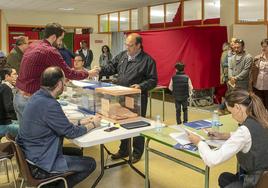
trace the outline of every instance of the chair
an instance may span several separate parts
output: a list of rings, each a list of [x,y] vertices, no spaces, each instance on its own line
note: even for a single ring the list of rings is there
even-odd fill
[[[5,166],[7,178],[8,182],[10,182],[9,176],[7,163],[8,161],[10,162],[13,175],[14,180],[14,184],[15,188],[17,187],[16,185],[16,181],[13,165],[12,160],[11,160],[14,155],[14,150],[13,143],[11,142],[8,142],[4,143],[0,143],[0,162],[3,162]]]
[[[9,140],[14,143],[14,145],[16,156],[17,162],[19,169],[20,175],[21,175],[23,179],[20,187],[22,188],[23,184],[25,183],[27,187],[36,187],[38,188],[43,186],[44,185],[61,180],[63,181],[66,188],[68,188],[67,182],[65,178],[67,176],[73,174],[73,172],[68,172],[56,175],[48,178],[42,179],[36,179],[33,177],[26,160],[23,152],[18,144],[14,141],[14,137],[13,137],[9,134],[5,137]]]
[[[260,179],[257,184],[256,187],[257,188],[267,188],[268,186],[268,171],[264,171],[261,177],[260,178]]]

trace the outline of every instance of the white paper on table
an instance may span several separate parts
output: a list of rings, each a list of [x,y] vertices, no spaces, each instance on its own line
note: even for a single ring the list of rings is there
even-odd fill
[[[173,138],[175,140],[179,143],[183,145],[190,144],[191,142],[189,140],[186,132],[173,132],[175,133],[171,133],[169,134],[171,138]]]
[[[73,79],[72,84],[74,84],[76,86],[80,87],[84,87],[93,86],[94,84],[86,82],[74,80]]]

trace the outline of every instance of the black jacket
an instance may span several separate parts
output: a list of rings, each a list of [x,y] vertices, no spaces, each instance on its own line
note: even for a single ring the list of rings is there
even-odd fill
[[[13,96],[12,89],[8,86],[5,84],[0,84],[0,125],[7,125],[12,123],[11,119],[12,120],[16,120],[16,114],[13,105]]]
[[[100,74],[102,76],[108,76],[116,74],[118,74],[118,78],[117,83],[119,85],[128,87],[134,84],[139,84],[141,88],[142,94],[147,94],[147,92],[157,86],[157,75],[156,64],[154,60],[146,53],[142,51],[137,55],[134,61],[128,61],[128,58],[127,51],[124,51],[120,53],[114,58],[105,66],[101,67],[101,71]]]

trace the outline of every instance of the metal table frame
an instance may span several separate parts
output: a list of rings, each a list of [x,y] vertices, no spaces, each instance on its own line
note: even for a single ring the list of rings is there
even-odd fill
[[[165,89],[168,87],[162,86],[157,86],[157,87],[149,91],[149,101],[150,111],[149,109],[150,116],[149,116],[151,119],[152,115],[152,94],[155,93],[161,93],[162,95],[162,112],[163,122],[165,119]]]
[[[157,155],[172,161],[176,163],[186,167],[204,175],[205,177],[205,188],[209,188],[209,176],[210,168],[207,166],[205,166],[205,169],[192,165],[192,164],[173,157],[164,153],[154,149],[150,147],[149,146],[150,141],[152,140],[157,142],[168,147],[173,148],[173,145],[166,143],[160,140],[156,139],[152,137],[147,136],[146,133],[142,133],[142,137],[143,135],[146,139],[145,148],[145,188],[149,188],[150,187],[149,178],[149,152],[151,152]],[[200,157],[198,153],[199,152],[195,153],[185,150],[179,150],[179,151],[190,154],[192,156],[200,158]]]

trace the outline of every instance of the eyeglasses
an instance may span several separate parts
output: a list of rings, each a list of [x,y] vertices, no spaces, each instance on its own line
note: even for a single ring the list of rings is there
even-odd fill
[[[79,62],[84,60],[74,60],[74,62]]]
[[[134,47],[135,44],[126,44],[125,42],[125,46],[130,47],[128,48]]]

